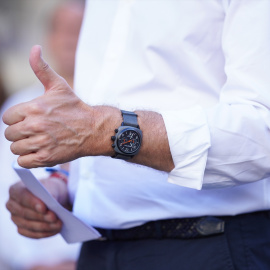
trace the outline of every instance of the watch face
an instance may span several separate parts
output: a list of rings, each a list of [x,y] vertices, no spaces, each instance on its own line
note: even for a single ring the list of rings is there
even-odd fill
[[[131,154],[136,152],[140,147],[140,137],[138,133],[136,131],[128,129],[129,130],[124,130],[119,136],[117,141],[118,147],[123,153],[127,154]]]

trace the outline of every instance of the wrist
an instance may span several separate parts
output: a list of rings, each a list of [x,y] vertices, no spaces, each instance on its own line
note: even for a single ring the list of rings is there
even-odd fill
[[[88,142],[85,147],[83,156],[110,156],[114,155],[114,150],[112,146],[111,136],[115,134],[115,129],[121,125],[122,121],[122,117],[121,112],[118,108],[107,106],[92,106],[91,118],[93,119],[92,126],[88,127],[90,133],[88,137]]]
[[[119,127],[115,131],[115,136],[112,136],[111,138],[113,142],[112,147],[114,148],[115,154],[111,157],[119,159],[128,160],[132,158],[137,155],[140,149],[142,141],[143,136],[139,126],[137,118],[137,114],[133,112],[121,110],[123,121]]]
[[[69,172],[66,170],[59,168],[60,169],[56,168],[46,168],[46,171],[50,173],[50,179],[51,177],[56,178],[63,181],[66,185],[68,182]]]
[[[68,209],[69,209],[70,203],[69,204],[68,188],[66,183],[58,178],[59,177],[53,177],[51,174],[48,178],[41,180],[41,181],[46,188],[57,201],[63,206]]]
[[[159,170],[169,172],[174,169],[174,165],[171,154],[165,125],[161,114],[152,111],[141,111],[139,110],[134,112],[138,115],[138,123],[140,127],[143,132],[143,140],[140,151],[135,157],[130,160],[130,162],[140,164]]]

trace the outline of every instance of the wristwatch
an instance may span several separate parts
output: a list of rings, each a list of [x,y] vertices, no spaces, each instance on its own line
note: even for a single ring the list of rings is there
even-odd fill
[[[122,115],[123,119],[121,126],[116,129],[115,130],[115,136],[112,136],[111,138],[113,142],[112,147],[113,147],[115,151],[115,155],[111,157],[126,160],[130,159],[136,155],[139,151],[141,146],[142,140],[142,132],[139,127],[137,119],[137,115],[133,112],[132,112],[121,110]]]

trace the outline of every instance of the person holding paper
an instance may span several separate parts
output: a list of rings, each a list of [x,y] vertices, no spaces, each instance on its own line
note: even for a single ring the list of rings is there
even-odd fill
[[[70,181],[79,180],[74,203],[74,211],[81,218],[99,230],[103,236],[103,241],[90,241],[83,244],[77,269],[154,269],[158,270],[171,269],[243,269],[265,269],[269,266],[270,244],[268,236],[270,232],[269,204],[270,146],[270,105],[269,92],[270,46],[269,25],[270,1],[237,0],[209,1],[88,1],[77,53],[75,94],[64,80],[43,60],[40,46],[33,46],[30,56],[31,67],[45,87],[44,95],[30,102],[13,107],[4,113],[3,120],[9,126],[5,133],[8,140],[12,141],[11,150],[19,155],[18,163],[25,168],[48,166],[73,161]],[[12,186],[8,206],[20,232],[29,237],[41,237],[55,234],[61,227],[50,229],[43,221],[42,216],[35,211],[36,203],[28,196],[12,197],[18,190],[18,186]],[[67,198],[68,194],[62,189],[57,189],[58,195]],[[27,209],[27,216],[21,216],[18,209]]]

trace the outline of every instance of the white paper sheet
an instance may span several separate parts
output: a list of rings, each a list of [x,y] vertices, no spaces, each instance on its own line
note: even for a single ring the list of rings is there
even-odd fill
[[[44,202],[50,210],[54,212],[59,218],[63,222],[63,226],[61,232],[62,237],[64,238],[67,243],[81,242],[96,239],[101,237],[98,231],[93,228],[94,227],[89,226],[75,216],[69,211],[60,205],[52,196],[42,184],[41,182],[37,180],[30,170],[21,167],[17,164],[14,164],[13,167],[16,172],[19,176],[25,185],[33,194]]]

